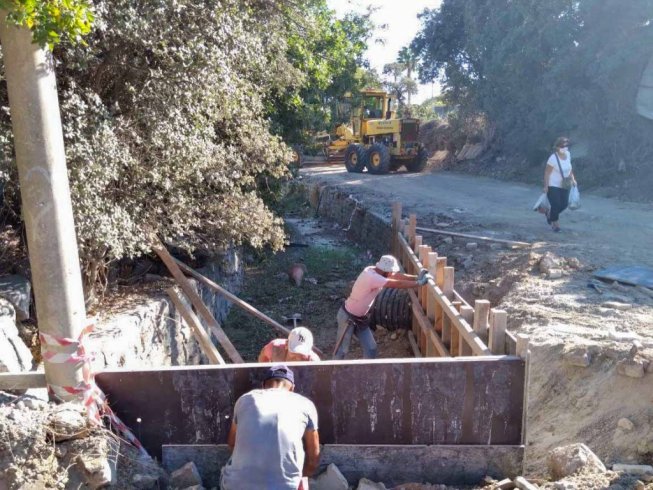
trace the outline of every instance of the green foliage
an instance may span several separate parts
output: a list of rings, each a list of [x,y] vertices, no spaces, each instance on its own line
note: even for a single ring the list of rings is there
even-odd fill
[[[337,103],[346,92],[358,92],[365,80],[360,68],[365,66],[363,55],[373,31],[373,25],[370,19],[372,10],[364,14],[349,13],[343,20],[336,19],[333,12],[328,9],[326,0],[312,0],[305,3],[301,10],[303,29],[293,31],[292,19],[285,27],[294,34],[288,36],[287,58],[294,69],[295,79],[291,87],[275,92],[269,100],[268,110],[272,119],[274,130],[291,143],[305,143],[310,132],[326,130],[337,120]]]
[[[280,11],[275,4],[253,0],[206,0],[200,9],[195,0],[97,0],[94,5],[97,18],[86,47],[60,44],[55,50],[67,159],[80,252],[89,285],[94,282],[98,268],[121,257],[133,257],[149,250],[147,231],[153,231],[168,241],[190,249],[198,247],[213,249],[233,243],[277,249],[283,246],[284,234],[281,220],[269,210],[262,198],[272,187],[267,183],[286,175],[291,156],[289,148],[271,131],[266,102],[270,94],[294,90],[300,72],[288,61],[289,35],[302,27],[288,22],[288,15],[299,16],[300,11]],[[5,83],[0,88],[0,171],[11,175],[5,188],[7,204],[21,215]]]
[[[53,49],[55,45],[65,39],[83,43],[82,38],[90,32],[94,17],[88,0],[0,0],[0,9],[8,11],[7,21],[16,25],[28,28],[33,32],[34,42],[43,47],[48,46]]]
[[[463,114],[484,113],[495,126],[502,148],[529,158],[535,164],[539,164],[558,134],[571,134],[573,140],[584,142],[589,149],[589,155],[611,166],[604,171],[605,178],[610,178],[619,159],[644,161],[653,157],[653,141],[650,137],[651,124],[635,113],[635,96],[643,68],[653,54],[653,3],[646,0],[621,1],[617,0],[444,0],[439,9],[426,10],[422,15],[422,28],[411,45],[421,58],[420,77],[424,83],[437,78],[442,80],[447,104],[459,106]]]

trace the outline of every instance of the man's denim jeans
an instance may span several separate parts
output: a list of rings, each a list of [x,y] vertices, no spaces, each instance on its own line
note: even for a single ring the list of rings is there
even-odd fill
[[[337,315],[338,328],[336,339],[339,339],[345,330],[348,329],[342,341],[340,346],[335,354],[334,359],[340,360],[344,359],[349,350],[352,336],[355,334],[355,328],[350,318],[342,306]],[[356,332],[356,336],[361,344],[363,351],[364,357],[368,359],[374,359],[377,355],[377,345],[372,332],[370,328],[364,328]]]

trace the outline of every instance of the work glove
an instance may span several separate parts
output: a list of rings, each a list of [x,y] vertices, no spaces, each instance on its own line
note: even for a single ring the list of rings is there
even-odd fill
[[[428,269],[421,269],[417,279],[417,283],[419,286],[423,286],[427,284],[430,277],[431,277],[427,270]]]

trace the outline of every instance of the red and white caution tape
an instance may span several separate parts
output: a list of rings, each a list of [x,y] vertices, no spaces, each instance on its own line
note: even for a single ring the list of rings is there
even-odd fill
[[[60,338],[44,333],[39,333],[42,347],[42,356],[45,362],[57,364],[82,364],[83,381],[76,386],[58,386],[49,384],[48,389],[57,396],[64,399],[72,395],[80,396],[86,409],[89,420],[96,425],[102,425],[102,417],[106,417],[111,425],[130,443],[136,447],[142,455],[150,457],[140,442],[109,406],[105,395],[95,382],[95,377],[92,371],[90,363],[94,358],[94,354],[87,354],[84,344],[84,339],[94,328],[94,324],[90,322],[80,333],[78,339]],[[74,345],[78,348],[72,353],[64,353],[51,351],[46,347],[65,347]]]

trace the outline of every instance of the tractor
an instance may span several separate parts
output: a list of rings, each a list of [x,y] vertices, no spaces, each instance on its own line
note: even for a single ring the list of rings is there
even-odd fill
[[[361,92],[360,105],[352,110],[350,125],[341,124],[335,132],[339,138],[328,146],[328,157],[344,153],[344,163],[349,172],[361,173],[366,167],[371,174],[385,174],[405,166],[409,172],[420,172],[425,168],[428,158],[427,150],[418,142],[420,123],[420,119],[398,119],[394,110],[392,98],[383,90],[366,89]]]

